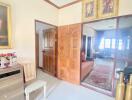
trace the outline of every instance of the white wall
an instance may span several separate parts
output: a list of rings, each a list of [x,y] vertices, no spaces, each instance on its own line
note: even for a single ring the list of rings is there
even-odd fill
[[[78,2],[80,3],[77,3],[73,5],[59,10],[59,26],[64,25],[70,24],[81,23],[82,21],[82,17],[81,19],[82,15],[82,2]],[[132,14],[132,0],[119,0],[119,16],[125,15]]]
[[[132,0],[119,0],[119,16],[124,15],[132,14]]]
[[[12,15],[12,35],[13,39],[12,42],[13,45],[12,49],[0,49],[0,53],[15,51],[17,53],[18,57],[24,57],[33,60],[33,63],[35,63],[35,19],[40,20],[45,22],[50,23],[54,25],[58,25],[58,9],[45,2],[44,0],[0,0],[0,2],[2,2],[11,5]]]
[[[82,3],[80,2],[78,3],[77,3],[73,5],[59,10],[59,26],[71,24],[80,23],[82,22],[82,17],[81,19],[82,15]]]

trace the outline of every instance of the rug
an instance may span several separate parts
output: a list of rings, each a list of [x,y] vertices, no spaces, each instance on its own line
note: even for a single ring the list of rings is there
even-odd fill
[[[96,87],[110,91],[112,90],[112,67],[108,66],[110,65],[96,64],[98,65],[94,65],[94,68],[92,72],[85,78],[84,82]]]

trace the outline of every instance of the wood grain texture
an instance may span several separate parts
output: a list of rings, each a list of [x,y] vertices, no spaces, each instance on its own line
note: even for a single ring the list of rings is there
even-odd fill
[[[56,75],[56,42],[55,44],[56,40],[56,37],[55,37],[57,33],[56,30],[57,29],[48,29],[44,31],[44,44],[43,59],[43,67],[44,71],[48,72],[49,73],[54,76]]]
[[[35,69],[36,71],[35,66],[32,62],[23,62],[21,64],[24,66],[24,70],[25,82],[28,82],[32,80],[36,79],[36,73]]]
[[[24,75],[25,79],[24,82],[28,82],[32,80],[36,79],[36,66],[35,68],[36,64],[34,64],[32,60],[27,58],[19,57],[17,58],[17,62],[23,66],[24,71]]]
[[[60,26],[58,29],[58,77],[63,80],[71,82],[71,83],[80,84],[80,56],[81,40],[81,24],[74,24],[72,25]]]

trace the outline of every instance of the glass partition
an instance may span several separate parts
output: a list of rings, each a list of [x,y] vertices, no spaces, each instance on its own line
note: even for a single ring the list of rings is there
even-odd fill
[[[82,84],[85,85],[91,86],[93,88],[98,89],[103,91],[104,90],[111,92],[112,90],[114,80],[113,80],[115,60],[116,46],[116,29],[117,23],[116,25],[117,19],[106,19],[108,20],[104,20],[90,23],[83,24],[83,42],[81,56],[82,60],[81,69],[81,76]],[[122,40],[119,40],[118,47],[120,49],[122,49],[122,46],[121,46],[123,42]]]
[[[116,44],[116,71],[119,70],[124,70],[125,67],[132,67],[132,17],[121,17],[120,19],[119,17],[119,21],[118,30]],[[116,78],[118,78],[117,76]]]

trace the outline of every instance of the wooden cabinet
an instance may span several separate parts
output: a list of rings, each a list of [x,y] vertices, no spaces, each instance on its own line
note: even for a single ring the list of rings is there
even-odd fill
[[[0,69],[0,100],[24,100],[24,88],[23,75],[23,71],[21,65],[19,65],[9,68],[4,69]]]

